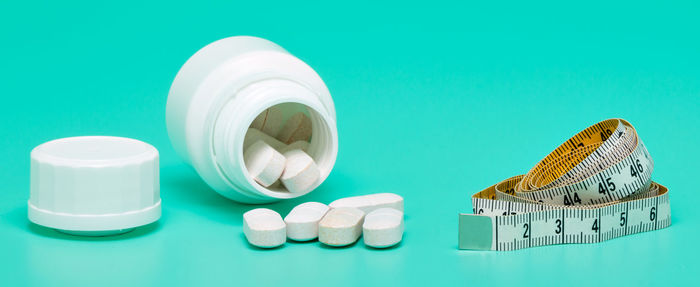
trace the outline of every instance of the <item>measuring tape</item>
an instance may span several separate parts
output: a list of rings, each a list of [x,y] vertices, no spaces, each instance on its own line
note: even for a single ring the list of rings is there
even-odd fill
[[[577,134],[548,155],[526,174],[507,179],[472,196],[473,214],[459,214],[459,248],[479,250],[512,250],[545,245],[579,243],[594,243],[631,234],[665,228],[671,224],[670,205],[667,188],[652,181],[653,161],[633,126],[627,121],[620,119],[609,119],[591,126]]]

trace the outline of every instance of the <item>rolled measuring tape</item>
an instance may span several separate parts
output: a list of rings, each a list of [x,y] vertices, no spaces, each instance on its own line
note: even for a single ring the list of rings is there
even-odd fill
[[[651,180],[653,161],[633,126],[627,121],[620,119],[609,119],[591,126],[575,135],[548,155],[526,174],[512,177],[472,195],[473,214],[459,214],[459,248],[477,250],[511,250],[556,244],[595,243],[631,234],[661,229],[670,226],[671,220],[669,196],[667,188]]]

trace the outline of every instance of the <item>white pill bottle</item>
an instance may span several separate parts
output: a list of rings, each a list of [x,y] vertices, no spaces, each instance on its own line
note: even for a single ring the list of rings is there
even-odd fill
[[[337,156],[338,140],[334,105],[328,89],[318,74],[309,66],[276,44],[260,38],[244,36],[237,36],[219,40],[206,46],[194,54],[180,69],[171,86],[166,107],[166,120],[169,137],[177,153],[190,164],[211,188],[228,198],[242,203],[264,203],[301,196],[306,193],[291,193],[283,189],[272,187],[266,188],[255,182],[246,169],[243,157],[243,144],[246,132],[253,121],[259,114],[274,106],[283,110],[286,116],[302,111],[308,115],[312,123],[312,134],[307,152],[315,161],[320,171],[320,177],[309,191],[313,190],[327,178],[333,167]]]

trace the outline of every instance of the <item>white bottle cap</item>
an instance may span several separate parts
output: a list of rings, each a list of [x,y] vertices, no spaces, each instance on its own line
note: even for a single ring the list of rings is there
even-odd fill
[[[28,219],[37,224],[73,234],[98,236],[122,233],[137,227],[151,223],[159,219],[161,214],[161,204],[159,192],[159,176],[158,151],[151,145],[134,139],[104,136],[84,136],[58,139],[37,146],[31,153],[31,190],[28,205]]]

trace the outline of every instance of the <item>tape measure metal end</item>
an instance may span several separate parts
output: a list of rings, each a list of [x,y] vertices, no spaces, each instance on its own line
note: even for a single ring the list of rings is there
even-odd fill
[[[493,218],[488,216],[460,213],[459,216],[459,227],[458,235],[459,249],[478,250],[492,250],[493,243],[492,232],[494,227]]]

